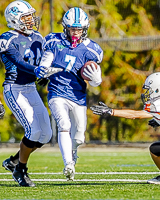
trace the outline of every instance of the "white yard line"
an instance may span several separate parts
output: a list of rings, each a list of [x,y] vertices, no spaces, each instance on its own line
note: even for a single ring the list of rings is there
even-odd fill
[[[127,174],[131,174],[135,175],[137,174],[142,175],[147,174],[145,175],[150,174],[159,174],[159,172],[77,172],[74,174],[85,175],[119,175],[117,174],[122,175],[120,174],[124,175]],[[31,173],[33,172],[29,173],[29,174],[36,175],[58,175],[63,174],[62,172],[58,172],[56,173],[52,172],[48,173],[49,172],[39,173]],[[10,175],[13,173],[9,173],[10,172],[6,173],[0,173],[0,175]]]
[[[147,183],[147,180],[131,179],[75,179],[74,182],[134,182],[143,183]],[[85,175],[113,175],[120,174],[118,175],[133,174],[140,174],[138,175],[147,174],[158,174],[158,172],[92,172],[88,173],[84,172],[78,172],[74,174]],[[47,179],[43,178],[45,179],[32,179],[33,181],[42,182],[67,182],[67,180],[65,179]],[[45,173],[30,173],[28,174],[37,175],[61,175],[64,174],[60,172],[54,173],[52,171],[52,173],[43,172]],[[3,178],[5,179],[0,179],[0,182],[4,181],[8,182],[9,181],[14,181],[13,179],[9,179]],[[10,175],[13,173],[0,173],[0,175]],[[71,183],[70,181],[69,183]]]

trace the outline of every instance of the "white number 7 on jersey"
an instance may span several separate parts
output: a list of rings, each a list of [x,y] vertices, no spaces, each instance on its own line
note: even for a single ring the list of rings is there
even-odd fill
[[[72,68],[76,60],[76,57],[74,56],[68,55],[68,53],[65,57],[65,62],[67,62],[68,63],[66,67],[65,71],[70,71]]]

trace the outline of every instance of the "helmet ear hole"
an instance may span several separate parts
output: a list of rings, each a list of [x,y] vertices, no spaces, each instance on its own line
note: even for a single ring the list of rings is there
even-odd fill
[[[158,93],[159,91],[158,87],[155,92]]]
[[[14,24],[15,24],[17,23],[13,20],[10,21]]]

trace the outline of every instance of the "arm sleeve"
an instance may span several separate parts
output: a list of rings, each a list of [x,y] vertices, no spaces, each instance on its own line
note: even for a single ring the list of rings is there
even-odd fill
[[[54,55],[51,51],[45,51],[42,57],[40,64],[40,66],[44,66],[48,68],[49,67],[51,67],[52,61],[53,63]]]
[[[16,48],[9,48],[6,52],[6,57],[15,65],[21,70],[34,75],[36,74],[34,72],[35,66],[28,63],[24,60],[19,52]]]

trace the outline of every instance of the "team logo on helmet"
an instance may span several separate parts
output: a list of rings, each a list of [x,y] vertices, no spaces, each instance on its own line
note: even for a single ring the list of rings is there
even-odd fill
[[[9,11],[8,9],[8,13],[10,13],[14,15],[18,15],[18,13],[24,13],[22,11],[18,11],[20,10],[16,7],[12,7],[12,9],[11,7]]]

